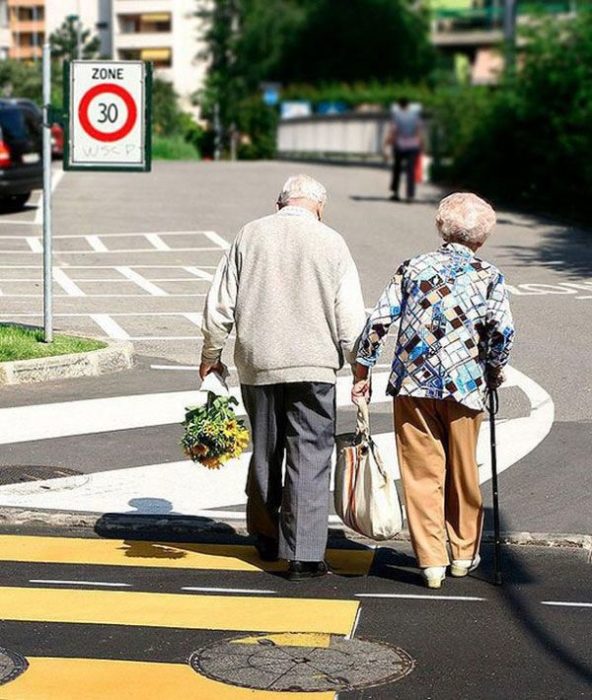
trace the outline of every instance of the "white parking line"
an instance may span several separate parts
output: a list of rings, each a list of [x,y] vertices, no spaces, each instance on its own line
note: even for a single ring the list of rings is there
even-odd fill
[[[183,316],[192,323],[198,327],[201,328],[203,317],[201,313],[184,313]]]
[[[129,267],[121,266],[114,268],[128,279],[133,282],[153,296],[168,296],[168,293],[161,288],[149,281],[144,277]]]
[[[79,288],[77,284],[61,269],[57,267],[53,267],[53,280],[65,291],[68,296],[81,297],[86,296],[85,292]]]
[[[146,239],[155,249],[163,251],[170,251],[171,249],[162,239],[158,234],[145,234]]]
[[[26,237],[27,244],[29,245],[31,251],[37,253],[43,252],[43,247],[39,238],[37,237]]]
[[[230,245],[227,241],[214,231],[203,231],[203,234],[208,238],[214,243],[218,245],[221,248],[225,249],[229,249]]]
[[[184,269],[184,267],[179,265],[161,264],[153,264],[149,265],[143,264],[134,264],[131,266],[135,269]],[[104,269],[113,270],[117,268],[113,265],[68,265],[68,270],[83,269]],[[8,269],[12,270],[21,269],[36,269],[41,270],[44,266],[37,264],[35,265],[0,265],[0,269]],[[210,269],[214,270],[218,267],[215,265],[200,265],[200,269]]]
[[[139,253],[156,253],[164,251],[158,251],[154,248],[138,248],[136,249],[130,249],[110,250],[102,251],[103,254],[116,254]],[[171,248],[170,252],[220,252],[220,246],[214,247],[199,247],[177,248]],[[56,250],[55,252],[61,255],[94,255],[98,251],[90,250]],[[29,255],[42,253],[42,251],[10,250],[2,250],[2,254],[15,255]],[[12,267],[10,266],[2,266],[5,267]]]
[[[384,593],[386,594],[358,593],[355,597],[366,598],[402,599],[435,600],[457,601],[466,602],[481,602],[486,600],[486,598],[469,596],[450,596],[436,595],[406,594]]]
[[[130,338],[129,334],[115,321],[107,314],[89,314],[90,318],[104,331],[106,335],[114,339],[127,340]]]
[[[550,606],[567,607],[592,608],[592,603],[582,602],[573,602],[551,601],[541,601],[542,605]]]
[[[195,276],[204,280],[210,281],[213,279],[213,275],[197,267],[184,267],[183,269]]]
[[[30,583],[41,584],[64,585],[98,586],[99,587],[131,587],[131,584],[115,582],[100,582],[86,581],[64,580],[51,580],[33,579],[28,581]]]
[[[95,252],[108,252],[108,250],[104,244],[99,236],[94,235],[90,235],[85,237],[88,243]]]
[[[217,593],[240,594],[270,595],[278,593],[272,590],[251,589],[231,588],[199,587],[191,587],[182,587],[180,590],[187,591]]]

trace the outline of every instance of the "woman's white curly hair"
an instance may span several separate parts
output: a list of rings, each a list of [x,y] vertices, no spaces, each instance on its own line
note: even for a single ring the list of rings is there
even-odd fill
[[[455,242],[467,245],[482,245],[489,236],[496,223],[496,215],[494,209],[485,201],[473,193],[454,193],[443,199],[440,203],[436,218],[436,223],[439,234],[445,242]]]

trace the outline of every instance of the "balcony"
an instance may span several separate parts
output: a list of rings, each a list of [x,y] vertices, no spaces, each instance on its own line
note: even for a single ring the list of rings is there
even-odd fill
[[[20,34],[29,34],[34,33],[43,34],[45,30],[45,22],[42,20],[24,20],[22,21],[11,21],[10,26],[11,31]]]
[[[16,60],[29,60],[40,59],[42,55],[42,46],[12,46],[9,50],[9,58]]]

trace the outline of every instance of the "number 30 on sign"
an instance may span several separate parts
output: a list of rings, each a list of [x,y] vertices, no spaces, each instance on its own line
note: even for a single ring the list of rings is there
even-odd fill
[[[67,117],[67,129],[64,153],[64,168],[70,170],[116,170],[149,171],[151,164],[151,88],[152,74],[151,65],[141,61],[73,61],[66,65],[65,86]]]

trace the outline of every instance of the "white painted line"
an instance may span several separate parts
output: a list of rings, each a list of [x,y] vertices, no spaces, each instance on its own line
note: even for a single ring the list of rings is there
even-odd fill
[[[592,603],[582,602],[573,602],[551,601],[541,601],[542,605],[550,606],[569,607],[592,608]]]
[[[133,282],[153,296],[168,296],[168,293],[156,285],[149,281],[144,277],[129,267],[123,266],[118,266],[114,268],[128,279]]]
[[[141,317],[145,316],[150,317],[159,316],[176,316],[183,317],[185,312],[168,312],[164,311],[162,312],[109,312],[108,315],[114,317]],[[92,312],[85,312],[83,313],[57,313],[53,316],[66,318],[73,317],[90,317]],[[17,314],[11,314],[11,318],[38,318],[44,315],[40,312],[35,313]],[[133,295],[145,297],[147,295]]]
[[[128,339],[135,341],[193,341],[202,337],[199,333],[191,336],[132,336]]]
[[[65,173],[62,169],[52,169],[51,178],[51,188],[52,194],[56,190],[59,184],[63,178]],[[43,216],[42,195],[40,195],[39,201],[37,207],[37,209],[35,213],[34,222],[37,225],[43,225]]]
[[[174,248],[169,252],[219,252],[221,247],[194,247],[192,248]],[[154,253],[161,252],[151,248],[144,249],[139,248],[137,249],[132,249],[110,250],[104,252],[111,254],[146,253]],[[97,251],[81,250],[58,250],[59,255],[94,255]],[[3,250],[1,254],[18,255],[24,255],[39,254],[39,252],[16,250]]]
[[[362,610],[359,606],[354,620],[354,622],[351,629],[349,634],[344,638],[350,640],[351,640],[354,636],[360,621],[361,613]]]
[[[37,253],[43,253],[43,247],[41,241],[38,237],[26,237],[26,240],[29,246],[31,251]]]
[[[118,294],[115,293],[111,294],[89,294],[85,297],[89,299],[96,298],[146,298],[150,296],[147,293],[143,294]],[[186,293],[188,294],[168,294],[166,298],[194,298],[205,297],[206,293],[198,293],[192,294]],[[38,298],[42,297],[42,293],[35,294],[7,294],[6,298]],[[65,297],[70,295],[62,294],[54,294],[54,298]],[[182,315],[181,313],[176,315]]]
[[[104,331],[106,335],[114,339],[128,340],[130,336],[122,327],[107,314],[89,314],[90,318]]]
[[[200,368],[196,365],[195,366],[175,365],[151,365],[150,368],[154,370],[162,370],[185,371],[196,371]]]
[[[86,296],[85,292],[79,288],[73,280],[61,269],[57,267],[53,267],[53,280],[65,291],[68,296],[78,297],[82,297]]]
[[[182,587],[181,590],[188,591],[218,593],[237,594],[271,595],[277,593],[277,591],[256,589],[227,588],[205,587]]]
[[[148,265],[144,264],[135,264],[132,266],[136,269],[184,269],[181,265],[160,264]],[[112,265],[68,265],[68,270],[81,269],[106,269],[113,270],[116,268]],[[12,270],[21,269],[42,269],[43,265],[0,265],[0,269],[8,269]],[[210,269],[214,270],[218,267],[214,265],[201,265],[199,269]],[[113,251],[117,253],[122,251]]]
[[[104,244],[99,236],[94,235],[90,235],[85,237],[88,243],[95,252],[109,252],[107,248]]]
[[[95,234],[102,239],[106,237],[117,238],[125,237],[138,238],[144,238],[148,235],[155,235],[159,236],[168,235],[184,236],[197,235],[204,235],[205,232],[201,231],[166,231],[148,232],[145,231],[141,232],[105,233]],[[87,235],[83,234],[63,234],[52,237],[55,239],[72,239],[87,238]],[[8,236],[11,238],[16,238],[16,236]]]
[[[203,234],[210,240],[221,248],[224,249],[230,249],[230,244],[226,240],[214,231],[204,231]]]
[[[53,580],[33,579],[28,581],[29,583],[42,584],[72,585],[111,587],[131,587],[131,584],[124,583],[104,582],[79,581],[71,580]]]
[[[580,300],[587,300],[592,299],[592,296],[578,296],[574,298]]]
[[[39,225],[32,221],[9,220],[2,220],[4,221],[0,221],[0,225],[15,226],[34,226]]]
[[[487,600],[481,597],[465,596],[454,596],[411,594],[403,594],[387,593],[383,594],[377,593],[375,594],[369,593],[354,594],[361,598],[373,598],[396,599],[407,599],[430,600],[443,600],[450,601],[473,602],[479,602]]]
[[[209,281],[213,280],[213,275],[197,267],[184,267],[183,269],[201,279]]]
[[[145,234],[146,240],[157,250],[166,251],[170,251],[171,249],[162,239],[158,234]]]
[[[202,322],[203,317],[201,313],[184,313],[183,316],[192,323],[198,327],[201,328]]]

